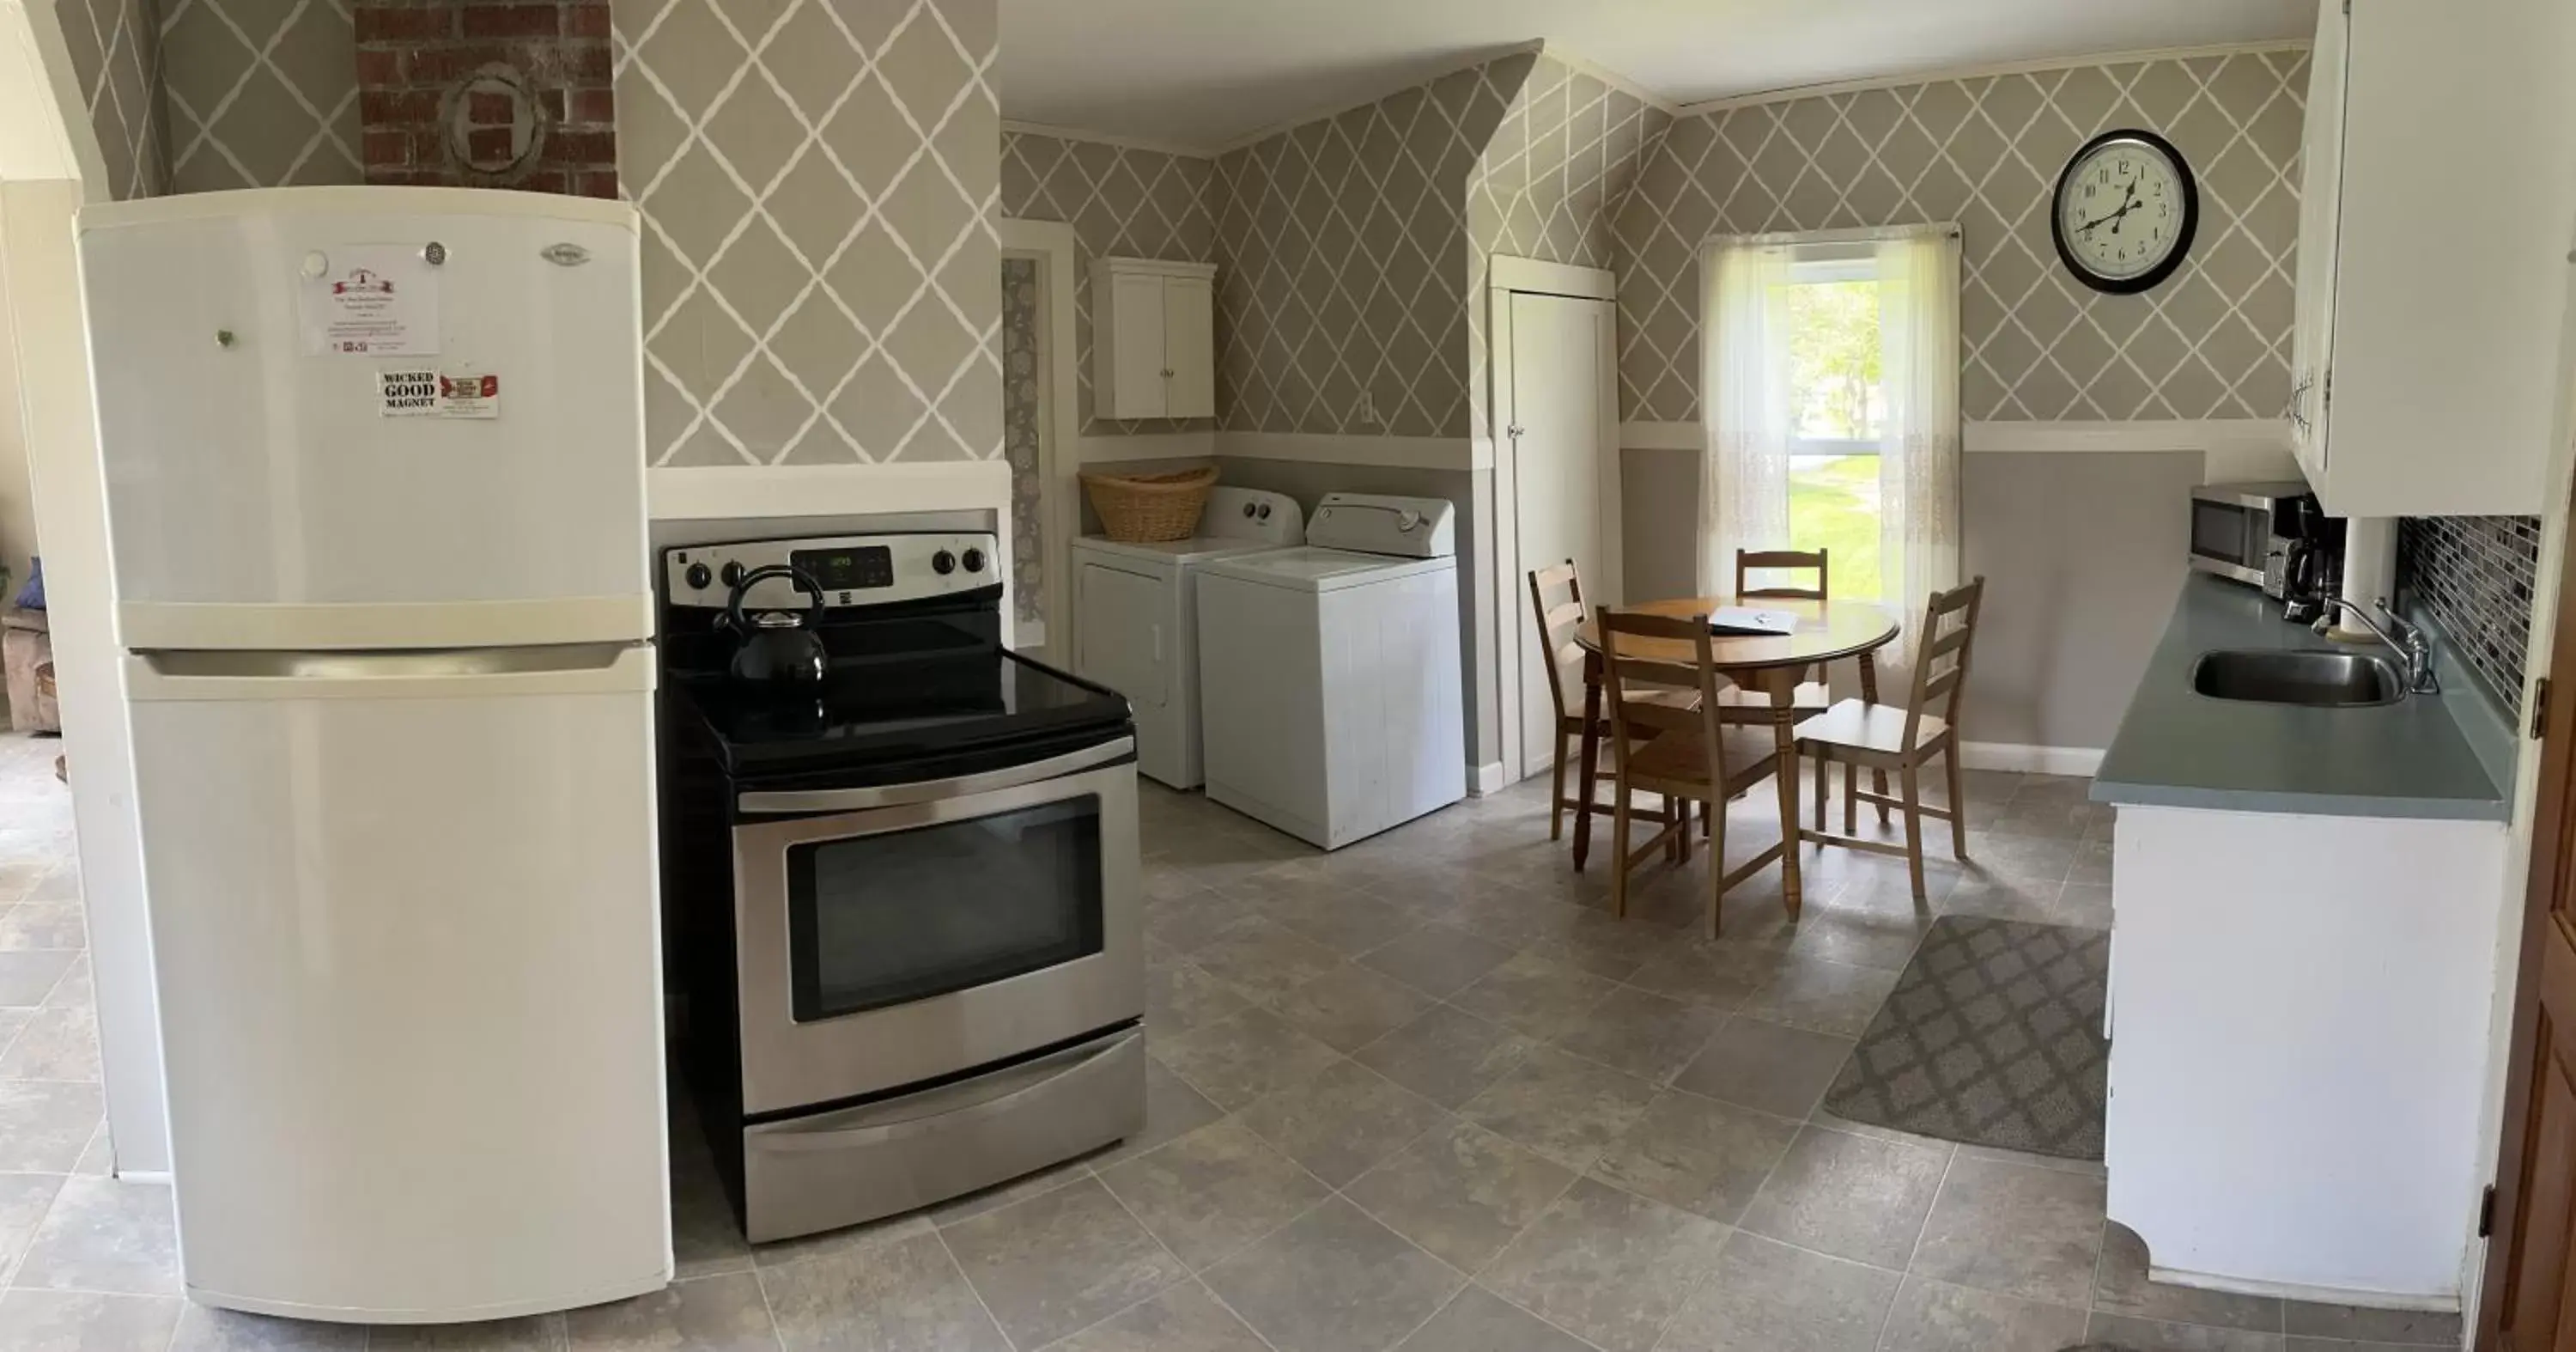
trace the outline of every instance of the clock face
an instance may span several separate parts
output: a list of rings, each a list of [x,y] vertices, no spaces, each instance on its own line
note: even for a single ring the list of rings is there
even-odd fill
[[[2165,279],[2188,251],[2196,222],[2196,192],[2188,168],[2169,144],[2147,132],[2114,132],[2098,138],[2077,152],[2058,182],[2053,230],[2061,258],[2078,276],[2097,289],[2122,293],[2142,291]]]

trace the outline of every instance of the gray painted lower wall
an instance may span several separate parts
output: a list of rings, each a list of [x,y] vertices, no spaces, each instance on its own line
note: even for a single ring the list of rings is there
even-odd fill
[[[1962,572],[1987,577],[1988,587],[1963,721],[1967,738],[1979,742],[2078,748],[2107,747],[2168,618],[2186,570],[2188,490],[2203,479],[2204,458],[2198,453],[1980,453],[1962,457]],[[1698,451],[1633,449],[1623,452],[1624,567],[1630,599],[1689,594],[1696,590]]]

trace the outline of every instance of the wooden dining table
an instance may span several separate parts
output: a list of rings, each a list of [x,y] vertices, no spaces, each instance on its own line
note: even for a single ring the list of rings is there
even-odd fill
[[[1775,777],[1781,816],[1783,888],[1786,910],[1795,917],[1802,906],[1797,805],[1799,785],[1795,747],[1796,691],[1809,670],[1847,659],[1857,661],[1862,700],[1874,703],[1878,697],[1874,652],[1899,636],[1900,622],[1896,611],[1872,602],[1712,596],[1635,603],[1617,609],[1672,618],[1692,617],[1735,605],[1791,614],[1797,625],[1789,636],[1717,635],[1712,642],[1712,664],[1738,687],[1766,696],[1769,704],[1740,706],[1774,728],[1781,768]],[[1586,655],[1580,799],[1572,849],[1576,869],[1582,868],[1588,857],[1604,699],[1598,634],[1594,620],[1585,620],[1576,636]],[[1689,666],[1697,663],[1693,645],[1677,640],[1638,640],[1621,643],[1622,656]],[[1876,788],[1885,793],[1884,773],[1878,773]]]

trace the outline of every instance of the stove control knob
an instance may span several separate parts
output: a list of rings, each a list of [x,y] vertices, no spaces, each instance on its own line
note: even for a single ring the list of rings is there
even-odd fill
[[[970,548],[963,554],[963,565],[968,573],[980,573],[985,569],[986,557],[980,549]]]
[[[703,590],[710,586],[713,580],[713,573],[704,562],[691,564],[686,571],[685,578],[686,585],[693,590]]]
[[[940,550],[932,557],[932,566],[935,573],[944,576],[953,572],[957,564],[957,558],[947,550]]]
[[[738,561],[728,561],[723,565],[719,575],[725,586],[729,589],[739,584],[745,573],[743,565]]]

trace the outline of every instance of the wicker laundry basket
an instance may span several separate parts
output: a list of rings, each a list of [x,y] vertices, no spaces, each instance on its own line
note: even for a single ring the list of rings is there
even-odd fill
[[[1125,542],[1158,542],[1188,538],[1194,533],[1211,489],[1217,482],[1218,470],[1212,466],[1195,470],[1155,475],[1118,475],[1083,473],[1079,477],[1109,539]]]

